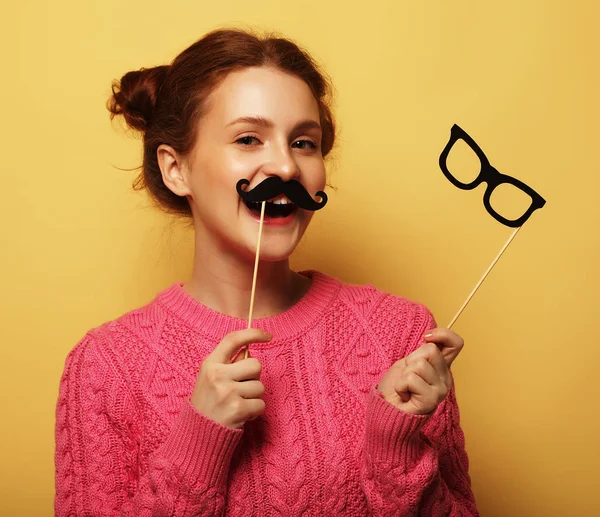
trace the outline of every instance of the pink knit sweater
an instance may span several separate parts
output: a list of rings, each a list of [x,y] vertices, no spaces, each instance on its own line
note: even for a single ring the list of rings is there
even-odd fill
[[[254,326],[273,333],[273,341],[251,346],[251,354],[263,364],[265,414],[240,429],[225,428],[196,411],[189,401],[201,362],[226,333],[245,328],[247,322],[215,312],[190,297],[178,282],[160,293],[151,303],[90,331],[67,356],[56,409],[56,487],[55,510],[57,516],[301,516],[477,516],[454,389],[430,417],[404,413],[377,395],[376,384],[393,363],[421,345],[423,332],[436,325],[429,311],[423,306],[367,286],[346,285],[327,275],[311,271],[303,273],[313,278],[310,290],[296,305],[278,316],[255,320]]]

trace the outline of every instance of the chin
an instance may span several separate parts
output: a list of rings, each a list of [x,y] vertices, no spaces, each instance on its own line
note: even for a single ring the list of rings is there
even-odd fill
[[[268,262],[278,262],[286,260],[290,257],[295,248],[291,249],[281,250],[263,250],[262,245],[261,247],[260,260]]]
[[[281,226],[265,224],[263,226],[260,251],[260,261],[275,262],[287,260],[294,251],[300,242],[307,228],[313,213],[307,213],[297,214],[294,220],[288,224]],[[258,232],[258,226],[257,221],[245,220],[243,225],[236,232],[239,239],[236,239],[238,251],[244,255],[245,259],[255,261]]]
[[[299,241],[295,239],[291,241],[287,239],[278,238],[264,239],[264,233],[263,235],[263,239],[261,243],[260,256],[260,261],[276,262],[285,260],[289,258],[296,248]],[[251,248],[253,256],[255,256],[256,244],[254,242]]]
[[[287,260],[295,250],[300,240],[297,236],[281,236],[266,236],[263,229],[260,252],[260,261],[277,262]],[[245,251],[249,258],[255,261],[256,247],[256,239],[250,242],[246,241]]]

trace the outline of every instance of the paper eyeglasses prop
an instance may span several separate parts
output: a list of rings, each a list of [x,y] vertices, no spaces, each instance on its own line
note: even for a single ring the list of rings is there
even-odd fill
[[[536,210],[542,208],[546,203],[545,199],[529,186],[514,177],[503,174],[493,167],[482,150],[472,138],[455,123],[451,129],[450,139],[439,157],[439,164],[440,168],[448,180],[457,187],[464,190],[471,190],[483,183],[487,184],[483,199],[484,206],[490,215],[505,226],[516,228],[461,307],[449,324],[447,328],[451,328],[483,282],[522,226]],[[448,169],[447,159],[451,150],[458,140],[463,140],[477,156],[480,162],[480,171],[478,175],[473,181],[466,183],[459,180]],[[519,217],[512,219],[505,217],[494,208],[490,202],[492,194],[497,187],[504,184],[512,185],[531,198],[529,206]]]
[[[526,184],[515,178],[501,173],[491,165],[485,154],[477,144],[465,131],[455,124],[451,129],[450,140],[440,155],[439,162],[440,167],[447,179],[457,187],[464,190],[473,190],[482,183],[488,183],[484,194],[483,203],[489,214],[502,224],[514,228],[522,226],[529,218],[535,210],[543,207],[546,202],[539,194]],[[449,153],[458,140],[462,140],[472,149],[479,159],[481,166],[479,174],[471,183],[460,182],[448,169],[447,160]],[[490,203],[492,194],[497,187],[503,184],[511,185],[520,190],[531,198],[531,203],[524,213],[516,219],[510,219],[506,218],[495,210]]]
[[[251,183],[246,179],[242,179],[237,182],[236,187],[237,193],[250,208],[257,208],[260,202],[260,218],[254,269],[247,329],[251,328],[256,284],[260,252],[260,246],[266,205],[268,200],[275,198],[283,194],[294,204],[305,210],[314,211],[322,209],[328,201],[327,195],[323,191],[319,191],[315,194],[322,199],[317,203],[299,181],[295,180],[283,181],[279,176],[271,176],[264,180],[250,191],[243,190]],[[281,215],[288,215],[292,213],[293,205],[274,205],[269,209]],[[249,350],[247,345],[244,352],[244,358],[248,358]]]

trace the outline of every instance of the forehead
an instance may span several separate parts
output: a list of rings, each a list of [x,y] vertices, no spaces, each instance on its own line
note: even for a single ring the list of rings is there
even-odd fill
[[[211,94],[209,111],[206,115],[212,122],[225,124],[241,116],[261,116],[272,119],[277,124],[291,124],[307,118],[319,119],[318,104],[307,84],[298,77],[273,68],[265,67],[256,67],[230,73]]]

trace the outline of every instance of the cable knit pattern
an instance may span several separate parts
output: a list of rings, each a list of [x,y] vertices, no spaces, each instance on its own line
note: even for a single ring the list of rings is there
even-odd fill
[[[424,332],[436,324],[426,307],[368,286],[348,285],[322,273],[307,271],[313,282],[307,294],[292,308],[277,316],[255,320],[254,326],[273,333],[272,342],[251,345],[251,355],[263,363],[265,414],[238,430],[224,427],[202,415],[191,405],[190,398],[201,362],[227,333],[245,328],[247,322],[215,312],[190,297],[178,282],[163,291],[149,304],[89,331],[67,356],[59,390],[56,412],[56,487],[55,510],[57,516],[310,516],[478,516],[470,484],[468,465],[454,388],[431,416],[408,415],[382,399],[376,388],[380,379],[394,362],[420,346]]]

